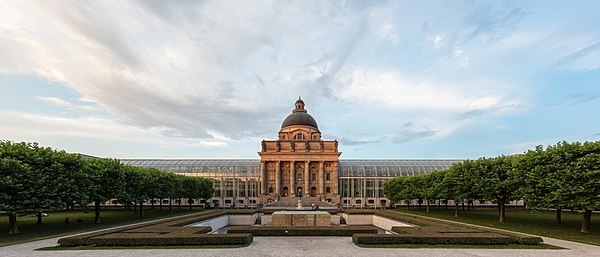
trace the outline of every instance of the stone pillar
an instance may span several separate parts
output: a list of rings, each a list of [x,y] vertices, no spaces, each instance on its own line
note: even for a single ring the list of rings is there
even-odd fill
[[[244,196],[247,200],[249,196],[249,193],[248,178],[244,179]],[[246,206],[248,203],[246,200],[245,202]]]
[[[290,173],[289,177],[290,179],[289,188],[290,196],[296,195],[295,194],[295,182],[296,178],[295,169],[295,161],[290,161]]]
[[[261,182],[262,186],[261,190],[263,195],[267,195],[268,193],[268,175],[265,162],[263,161],[262,160],[260,164],[261,174]]]
[[[304,178],[304,185],[303,187],[304,195],[310,196],[309,180],[310,178],[310,169],[309,167],[310,161],[305,161]]]
[[[280,161],[278,161],[276,162],[275,179],[275,195],[277,196],[281,195],[281,176]]]
[[[318,192],[321,196],[322,195],[325,193],[325,188],[324,190],[325,185],[324,168],[324,162],[322,161],[319,162],[318,179],[317,177],[318,183]]]

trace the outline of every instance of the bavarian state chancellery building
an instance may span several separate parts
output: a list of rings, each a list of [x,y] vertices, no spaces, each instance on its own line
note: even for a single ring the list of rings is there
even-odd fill
[[[300,99],[295,102],[295,107],[283,122],[276,140],[263,140],[260,144],[259,159],[122,159],[123,163],[136,166],[156,168],[160,170],[191,176],[199,176],[211,179],[214,183],[215,190],[212,199],[200,200],[194,204],[224,207],[255,207],[262,203],[268,205],[298,197],[326,202],[345,208],[373,208],[388,207],[393,204],[383,195],[383,182],[394,177],[424,174],[436,170],[446,169],[459,160],[348,160],[340,159],[341,153],[336,140],[324,140],[315,119],[304,109],[304,102]]]

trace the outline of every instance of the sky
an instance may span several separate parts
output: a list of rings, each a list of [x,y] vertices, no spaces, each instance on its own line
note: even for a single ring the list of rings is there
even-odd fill
[[[0,140],[36,142],[43,146],[102,157],[125,158],[257,158],[261,140],[274,140],[286,116],[291,113],[295,101],[301,96],[309,113],[316,119],[324,140],[338,140],[342,159],[471,159],[521,153],[538,145],[548,145],[563,141],[598,141],[600,136],[600,4],[596,1],[299,1],[132,1],[116,0],[90,1],[0,0]]]

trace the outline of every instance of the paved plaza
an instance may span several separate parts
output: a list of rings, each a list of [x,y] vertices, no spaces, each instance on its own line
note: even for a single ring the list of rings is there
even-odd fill
[[[546,243],[567,248],[566,250],[503,249],[409,249],[361,248],[353,244],[350,237],[255,237],[253,243],[247,247],[228,249],[188,249],[124,250],[82,250],[60,251],[35,251],[35,249],[56,245],[57,238],[43,240],[0,248],[0,257],[34,257],[41,256],[72,257],[91,256],[114,257],[136,256],[155,257],[220,256],[218,257],[231,256],[257,257],[270,256],[346,256],[353,257],[366,256],[370,257],[389,256],[433,257],[440,256],[452,256],[489,257],[493,256],[504,257],[529,257],[540,256],[538,257],[600,256],[600,247],[548,238],[543,238]]]

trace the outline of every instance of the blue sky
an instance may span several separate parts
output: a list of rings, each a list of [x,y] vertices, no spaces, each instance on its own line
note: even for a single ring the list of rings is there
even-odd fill
[[[317,120],[324,139],[339,140],[343,158],[429,159],[434,158],[473,158],[520,153],[539,145],[553,144],[559,141],[600,141],[600,4],[595,1],[171,1],[0,1],[0,140],[34,141],[46,146],[94,155],[121,158],[257,158],[261,139],[275,139],[283,119],[292,111],[294,101],[301,95],[308,111]]]

